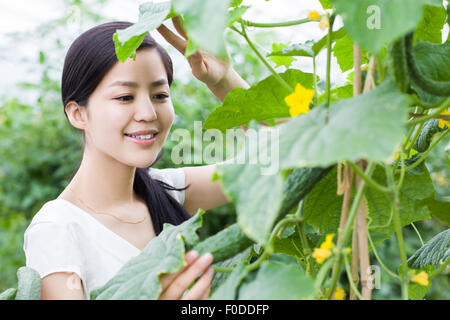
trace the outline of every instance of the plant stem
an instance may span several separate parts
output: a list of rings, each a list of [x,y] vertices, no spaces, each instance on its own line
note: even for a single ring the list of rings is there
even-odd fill
[[[315,107],[317,104],[317,94],[318,96],[317,87],[316,70],[316,58],[314,54],[313,57],[313,84],[314,90],[313,103]]]
[[[247,273],[248,273],[258,268],[260,265],[268,256],[273,250],[272,245],[274,237],[278,234],[285,225],[289,223],[296,223],[302,220],[298,218],[285,218],[278,222],[278,223],[272,231],[272,232],[269,238],[268,244],[261,256],[253,263],[247,266],[246,268]]]
[[[246,40],[249,45],[254,52],[255,52],[258,57],[274,76],[277,80],[289,93],[295,90],[283,79],[281,77],[272,67],[268,62],[261,54],[251,41],[246,32],[244,24],[242,20],[241,18],[241,20],[242,32],[239,32]]]
[[[285,27],[302,24],[310,22],[315,21],[308,18],[303,18],[305,19],[302,19],[290,21],[275,23],[262,23],[252,22],[247,20],[243,20],[243,23],[247,26],[249,26],[263,28]]]
[[[443,271],[444,271],[449,264],[450,262],[450,258],[448,258],[444,263],[439,266],[439,268],[433,271],[429,274],[429,279],[430,279],[438,275]]]
[[[424,152],[418,160],[409,166],[404,169],[407,171],[412,169],[419,165],[420,163],[424,161],[429,152],[444,138],[449,131],[449,129],[446,129],[439,137],[439,138],[434,141],[426,151],[427,152]]]
[[[347,277],[348,277],[350,285],[353,291],[361,301],[363,298],[360,293],[355,284],[353,281],[349,264],[348,260],[347,255],[344,255],[345,268],[347,273]]]
[[[397,238],[399,251],[401,260],[401,268],[402,272],[400,276],[401,287],[402,297],[403,300],[408,300],[408,286],[409,280],[408,275],[407,258],[406,251],[402,231],[399,209],[400,200],[399,195],[399,189],[395,188],[394,189],[393,218],[394,226]],[[394,176],[392,171],[390,167],[385,166],[386,173],[389,184],[393,187],[395,186]]]
[[[416,233],[417,234],[422,246],[424,246],[424,243],[422,238],[418,230],[414,224],[415,223],[411,222],[411,226],[412,226]]]
[[[213,266],[213,268],[215,272],[230,273],[235,269],[232,268],[227,268],[223,267]]]
[[[330,85],[331,63],[331,56],[332,36],[332,30],[335,17],[335,16],[336,15],[332,14],[329,19],[329,27],[327,41],[327,60],[326,81],[326,91],[327,103],[327,107],[330,107],[331,96]]]
[[[362,197],[364,193],[365,185],[365,179],[361,183],[356,195],[353,201],[352,206],[349,213],[345,228],[343,234],[341,245],[337,248],[337,259],[335,271],[332,276],[330,288],[329,292],[327,294],[327,299],[329,299],[334,293],[337,282],[342,266],[343,261],[342,256],[341,248],[345,246],[349,238],[352,233],[352,226],[354,222]],[[375,168],[375,163],[370,161],[366,170],[367,174],[366,175],[370,177],[372,173]]]
[[[413,133],[416,126],[417,125],[413,125],[410,129],[407,136],[406,140],[402,147],[403,152],[404,151],[406,146],[407,145],[408,145],[410,137],[411,137],[412,133]],[[396,168],[397,168],[398,163],[400,160],[400,158],[397,158],[393,167]]]
[[[409,156],[409,154],[412,148],[420,133],[424,125],[424,123],[420,123],[419,126],[414,134],[414,135],[408,146],[407,146],[405,150],[406,156]],[[395,166],[394,168],[396,168]]]
[[[439,108],[435,112],[431,114],[420,118],[414,119],[409,121],[408,124],[411,124],[422,123],[437,116],[438,115],[443,111],[447,109],[450,105],[450,98],[447,98]]]
[[[358,175],[370,186],[379,191],[384,193],[388,193],[392,191],[390,188],[382,186],[366,175],[362,171],[358,166],[353,163],[349,161],[347,161],[347,162]]]
[[[401,172],[400,176],[399,181],[396,187],[398,190],[402,190],[401,189],[404,179],[406,171],[404,160],[404,155],[405,157],[403,150],[400,150],[400,154],[399,156],[401,159],[402,164],[401,167]],[[394,168],[396,168],[395,166]]]
[[[382,261],[377,252],[375,245],[374,245],[369,232],[368,233],[368,239],[371,246],[373,252],[377,260],[385,271],[391,276],[398,280],[400,280],[399,276],[393,272],[388,269]]]

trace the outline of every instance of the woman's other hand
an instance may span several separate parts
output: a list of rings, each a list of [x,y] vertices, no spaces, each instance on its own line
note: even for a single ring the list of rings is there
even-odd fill
[[[191,251],[185,254],[185,258],[187,265],[183,267],[178,271],[174,273],[165,275],[160,279],[162,287],[162,291],[158,299],[163,300],[176,300],[180,299],[185,300],[205,300],[208,298],[210,291],[210,286],[214,272],[212,267],[210,266],[213,260],[212,254],[207,253],[200,257],[196,251]],[[197,277],[200,277],[188,292],[183,296],[184,293]]]

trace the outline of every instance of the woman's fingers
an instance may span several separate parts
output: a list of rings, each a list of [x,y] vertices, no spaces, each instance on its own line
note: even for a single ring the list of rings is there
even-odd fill
[[[202,276],[190,290],[182,299],[183,300],[204,300],[208,298],[210,290],[210,286],[213,276],[214,272],[212,267],[209,267],[203,274]]]
[[[187,44],[187,41],[181,38],[174,33],[163,24],[161,26],[157,28],[158,31],[165,39],[167,41],[181,53],[184,55],[185,53],[186,48]]]
[[[160,299],[181,299],[182,295],[192,282],[206,270],[213,261],[212,255],[208,253],[199,258],[172,282],[165,291],[161,294]]]
[[[175,28],[180,35],[182,35],[185,40],[188,40],[188,37],[183,27],[181,20],[179,16],[177,16],[172,18],[172,21]]]
[[[185,254],[185,260],[187,264],[186,265],[176,272],[169,274],[163,276],[160,280],[162,288],[162,292],[164,292],[167,288],[175,279],[177,277],[187,269],[198,257],[198,253],[195,251],[189,251],[189,252]]]

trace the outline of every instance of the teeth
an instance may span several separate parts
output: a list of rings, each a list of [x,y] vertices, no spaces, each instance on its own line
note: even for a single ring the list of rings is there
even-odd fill
[[[148,134],[150,135],[138,135],[140,136],[129,135],[129,136],[140,139],[150,139],[155,135],[151,134]]]

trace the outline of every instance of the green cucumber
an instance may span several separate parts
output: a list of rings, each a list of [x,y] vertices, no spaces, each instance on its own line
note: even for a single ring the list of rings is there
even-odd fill
[[[403,37],[390,44],[387,48],[387,54],[386,59],[389,72],[394,81],[398,88],[401,92],[408,93],[410,86],[410,80],[409,76],[406,55],[405,42]]]
[[[281,219],[293,209],[313,188],[334,166],[329,166],[331,167],[323,168],[318,167],[312,168],[297,168],[292,171],[287,178],[284,189],[284,198],[279,211],[277,219],[278,221]]]
[[[430,94],[437,96],[450,96],[450,81],[436,81],[429,78],[424,75],[419,69],[416,64],[414,56],[413,47],[413,37],[414,33],[412,32],[404,36],[407,63],[409,76],[412,82],[418,87],[424,91]]]
[[[214,235],[200,242],[194,246],[190,249],[197,251],[201,255],[208,252],[212,254],[215,262],[223,261],[237,254],[245,249],[254,243],[254,242],[245,235],[238,224],[239,223],[235,223],[220,231]]]
[[[437,119],[432,119],[425,122],[423,127],[413,146],[414,149],[419,152],[424,152],[428,149],[431,142],[433,136],[438,132],[443,131],[441,130],[443,129],[439,128],[438,123],[439,123]]]

